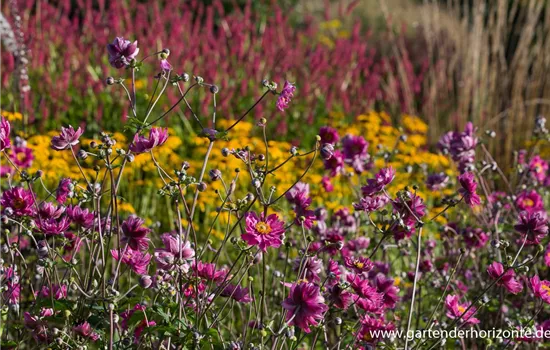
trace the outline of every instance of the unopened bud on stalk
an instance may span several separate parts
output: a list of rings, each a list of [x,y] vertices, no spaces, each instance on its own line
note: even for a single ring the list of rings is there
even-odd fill
[[[107,85],[111,85],[115,84],[115,79],[113,77],[109,77],[105,79],[107,80],[105,81]]]
[[[218,86],[214,85],[213,85],[211,86],[210,87],[210,92],[213,94],[215,94],[219,92],[219,90]]]

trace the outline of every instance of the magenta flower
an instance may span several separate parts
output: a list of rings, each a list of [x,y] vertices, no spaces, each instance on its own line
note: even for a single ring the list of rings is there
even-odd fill
[[[198,265],[193,265],[193,269],[198,276],[208,281],[213,281],[219,283],[223,281],[227,275],[227,271],[222,269],[219,271],[214,263],[203,263],[202,261],[198,261]]]
[[[9,121],[8,121],[3,117],[1,117],[0,122],[0,151],[4,151],[6,149],[10,147],[11,143],[10,139],[10,135],[11,127]]]
[[[361,308],[369,312],[378,312],[382,308],[383,304],[383,294],[378,292],[376,288],[372,286],[367,279],[363,278],[359,275],[352,274],[348,274],[346,278],[350,285],[357,295],[354,298],[355,303]]]
[[[406,225],[409,226],[409,230],[413,225],[413,229],[417,218],[419,219],[425,215],[426,210],[426,206],[421,198],[415,193],[407,192],[405,197],[409,196],[408,199],[404,199],[398,198],[392,203],[395,211],[399,213],[402,217]]]
[[[385,323],[382,318],[375,318],[365,314],[361,320],[361,327],[358,332],[355,333],[356,338],[360,341],[368,344],[372,344],[372,346],[366,347],[363,349],[370,349],[383,337],[382,332],[394,330],[394,325]]]
[[[143,275],[147,273],[147,269],[151,259],[151,254],[143,252],[129,248],[127,248],[125,252],[123,250],[122,262],[130,267],[135,273],[139,275]],[[112,249],[111,252],[112,257],[117,261],[121,260],[120,259],[119,252],[117,249]]]
[[[335,150],[331,158],[327,159],[324,159],[323,162],[325,169],[330,171],[330,176],[333,177],[343,172],[344,168],[344,160],[343,155],[340,150]]]
[[[130,150],[135,153],[145,153],[151,151],[152,149],[165,143],[168,138],[168,128],[151,128],[148,139],[143,136],[135,135],[132,143],[130,146]]]
[[[327,143],[330,144],[334,145],[335,144],[339,141],[339,137],[338,132],[336,129],[329,126],[324,126],[320,128],[319,135],[321,138],[321,144]]]
[[[388,203],[389,199],[384,196],[368,196],[360,199],[359,203],[353,203],[353,206],[356,211],[364,211],[368,213],[374,212],[384,207]]]
[[[515,202],[517,207],[519,211],[526,211],[531,212],[544,211],[544,205],[542,197],[534,190],[529,191],[522,191],[517,197]]]
[[[72,183],[71,179],[67,178],[64,178],[60,180],[60,181],[56,191],[56,199],[58,203],[63,204],[65,203],[68,197],[72,195]]]
[[[449,175],[448,177],[445,173],[441,172],[441,173],[429,174],[426,180],[426,187],[432,191],[438,191],[444,188],[447,184],[449,180]]]
[[[195,251],[191,247],[189,241],[183,243],[182,239],[178,236],[167,233],[160,236],[164,244],[164,248],[160,249],[156,249],[154,254],[156,262],[161,269],[168,270],[172,269],[175,263],[180,257],[185,260],[193,259],[195,255]]]
[[[136,57],[139,52],[139,48],[137,46],[137,41],[131,42],[121,37],[116,37],[112,43],[107,45],[107,48],[109,56],[109,63],[115,68],[119,69],[124,67],[130,65],[130,61]]]
[[[535,297],[539,298],[543,301],[548,304],[550,304],[550,281],[546,280],[540,280],[539,276],[535,275],[529,279],[529,285],[535,296]]]
[[[291,325],[295,325],[307,333],[311,332],[310,325],[314,326],[318,325],[318,321],[322,320],[326,311],[329,309],[324,303],[326,301],[320,293],[319,287],[312,283],[302,282],[304,283],[292,284],[289,295],[282,303],[283,308],[287,310],[286,320]]]
[[[263,252],[267,252],[267,247],[272,247],[277,248],[281,246],[284,233],[284,222],[279,220],[277,214],[272,214],[265,218],[263,213],[259,216],[254,212],[249,212],[245,214],[246,228],[246,233],[241,236],[242,239],[250,245],[257,245]]]
[[[0,199],[0,204],[4,209],[9,208],[12,210],[14,215],[19,216],[31,215],[35,213],[34,203],[34,199],[31,191],[25,189],[21,187],[14,187],[14,188],[4,191]]]
[[[25,146],[18,146],[11,148],[11,151],[9,155],[10,158],[15,165],[20,168],[27,168],[31,167],[34,157],[32,149]]]
[[[276,106],[279,111],[283,112],[289,105],[296,89],[296,87],[291,83],[287,81],[285,81],[285,83],[281,92],[276,102]]]
[[[323,262],[319,259],[315,257],[308,257],[304,260],[299,255],[293,262],[293,270],[298,272],[301,268],[301,274],[297,277],[300,279],[304,279],[310,282],[314,282],[316,283],[320,281],[319,273],[321,273],[323,266]]]
[[[344,263],[346,267],[350,268],[356,272],[354,273],[360,274],[369,272],[373,267],[374,266],[370,259],[362,257],[357,258],[351,257],[346,257]]]
[[[362,194],[366,197],[371,196],[381,191],[388,185],[392,182],[395,177],[395,170],[391,167],[381,169],[375,176],[374,178],[368,179],[366,185],[361,187]]]
[[[394,283],[394,279],[385,276],[381,273],[378,273],[374,279],[374,283],[376,287],[378,292],[383,294],[383,303],[385,308],[393,309],[399,299],[398,294],[400,289],[396,287]]]
[[[122,230],[124,234],[123,241],[127,243],[130,248],[134,250],[140,250],[142,251],[147,249],[149,240],[146,236],[151,230],[143,226],[144,220],[134,215],[130,215],[122,224]]]
[[[539,155],[535,155],[532,159],[529,164],[529,169],[531,176],[537,180],[537,181],[542,182],[545,180],[549,167],[548,162],[544,161]]]
[[[527,212],[525,211],[520,213],[518,223],[514,227],[517,231],[527,236],[527,244],[540,244],[541,240],[547,235],[548,231],[548,225],[546,216],[545,212]]]
[[[291,188],[286,194],[285,197],[290,203],[300,207],[304,208],[308,207],[311,203],[311,198],[309,197],[310,191],[309,184],[301,182],[299,182]]]
[[[459,303],[459,297],[455,295],[447,295],[445,302],[445,304],[447,311],[446,316],[452,319],[456,319],[460,318],[466,324],[477,324],[480,322],[479,319],[473,317],[477,310],[475,307],[471,307],[465,314],[465,312],[471,304],[463,304]]]
[[[463,197],[465,202],[471,207],[478,206],[481,202],[480,196],[476,194],[477,185],[473,173],[468,172],[458,176],[458,180],[462,187],[458,191]]]
[[[81,337],[90,339],[93,341],[95,341],[99,339],[99,334],[95,333],[92,329],[91,325],[87,322],[84,322],[74,327],[73,330],[74,331],[76,335],[81,336]]]
[[[53,203],[49,202],[44,202],[40,207],[38,213],[39,217],[44,218],[51,218],[58,219],[65,212],[65,208],[62,206],[57,207]]]
[[[331,304],[340,309],[346,310],[352,302],[352,294],[341,287],[340,284],[334,284],[329,290],[328,298]]]
[[[59,300],[67,298],[67,294],[68,290],[66,285],[59,285],[55,284],[52,286],[53,292],[53,298],[57,300]],[[44,285],[38,294],[38,296],[42,297],[43,298],[50,298],[51,292],[49,285]]]
[[[15,305],[19,303],[19,299],[21,291],[21,286],[19,281],[19,277],[17,273],[11,266],[2,271],[3,272],[0,276],[0,281],[2,286],[5,286],[4,292],[2,293],[3,301],[10,305]]]
[[[94,213],[89,211],[89,209],[83,209],[79,206],[69,206],[67,209],[67,215],[71,218],[72,222],[84,228],[91,228],[94,222]]]
[[[240,303],[248,303],[252,301],[252,298],[250,297],[248,288],[244,288],[240,286],[236,285],[228,284],[223,290],[220,294],[221,296],[225,297],[229,297]]]
[[[345,163],[351,165],[354,169],[356,173],[361,173],[367,169],[370,157],[368,153],[368,143],[362,136],[346,135],[342,140],[342,149]]]
[[[79,137],[82,135],[83,131],[80,127],[75,131],[73,127],[69,126],[68,128],[62,127],[60,135],[52,137],[51,144],[52,149],[60,151],[60,150],[64,150],[72,147],[79,143]]]
[[[472,248],[476,248],[478,249],[483,247],[489,241],[489,236],[480,228],[472,228],[468,227],[462,232],[462,236],[464,240],[468,247]]]
[[[162,71],[167,72],[171,71],[172,70],[172,66],[168,61],[167,59],[161,59],[160,62],[160,67]]]
[[[333,191],[334,190],[334,186],[331,182],[329,177],[325,176],[324,175],[321,181],[321,185],[322,185],[324,190],[329,193]]]
[[[65,216],[60,219],[50,218],[43,218],[38,221],[37,225],[39,229],[43,234],[47,236],[54,235],[60,235],[64,233],[68,229],[71,222],[69,217]]]
[[[509,269],[505,272],[502,264],[498,262],[494,262],[486,269],[491,278],[496,279],[500,277],[500,279],[497,283],[497,285],[502,286],[506,289],[511,293],[516,294],[523,290],[523,286],[515,277],[515,273],[513,269]]]

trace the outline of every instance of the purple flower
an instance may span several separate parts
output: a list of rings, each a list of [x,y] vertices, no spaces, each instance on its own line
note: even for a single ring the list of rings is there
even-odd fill
[[[18,304],[21,290],[21,287],[19,281],[19,277],[13,267],[9,267],[4,270],[2,270],[2,274],[0,274],[0,284],[5,287],[4,291],[2,294],[4,301],[11,305]]]
[[[523,234],[527,235],[527,243],[532,244],[540,244],[541,240],[547,235],[548,231],[548,225],[546,216],[544,212],[527,212],[525,211],[520,213],[518,223],[514,227],[517,231]]]
[[[348,274],[347,279],[351,287],[356,293],[355,301],[357,305],[366,311],[371,312],[379,312],[383,305],[383,294],[378,292],[376,288],[370,285],[369,281],[365,279],[358,275]]]
[[[283,308],[287,310],[286,320],[291,325],[295,325],[307,333],[311,332],[310,325],[314,326],[318,325],[318,321],[322,320],[325,312],[329,309],[324,303],[326,301],[320,293],[319,287],[312,283],[303,282],[305,283],[292,284],[289,296],[282,302]]]
[[[115,68],[119,69],[129,65],[130,64],[130,60],[135,58],[139,52],[139,48],[137,46],[137,41],[131,42],[121,37],[116,37],[112,43],[107,45],[108,55],[109,53],[109,63]]]
[[[364,197],[371,196],[383,190],[385,186],[389,185],[395,177],[395,170],[391,167],[381,169],[375,176],[375,177],[371,179],[367,179],[367,184],[361,188],[362,193]]]
[[[67,214],[75,224],[82,226],[84,228],[91,228],[93,224],[94,220],[94,214],[87,209],[83,209],[79,206],[69,206],[67,209]]]
[[[180,258],[180,253],[182,259],[187,260],[194,258],[195,252],[191,247],[188,241],[184,243],[180,237],[169,233],[166,233],[160,236],[165,247],[162,249],[156,249],[154,255],[156,260],[159,267],[165,270],[170,270],[173,266],[176,260]]]
[[[51,146],[54,150],[58,150],[58,151],[67,149],[79,143],[79,137],[82,135],[83,131],[80,127],[75,131],[73,127],[69,126],[68,128],[62,127],[60,135],[52,137]]]
[[[344,168],[344,160],[343,155],[339,150],[335,150],[331,158],[323,160],[323,163],[326,170],[330,170],[330,176],[334,177],[338,174],[343,172]]]
[[[229,297],[240,303],[248,303],[252,301],[252,298],[250,297],[248,288],[244,288],[240,286],[236,285],[228,284],[223,290],[220,294],[220,295],[224,297]]]
[[[278,110],[282,112],[287,108],[288,108],[290,102],[296,89],[296,87],[292,84],[287,81],[285,81],[285,83],[281,92],[276,102],[276,106]]]
[[[334,284],[329,290],[328,298],[331,304],[338,308],[345,310],[348,308],[351,303],[352,299],[352,294],[344,289],[338,284]]]
[[[130,150],[135,153],[143,153],[151,151],[152,149],[165,143],[168,138],[168,128],[152,128],[147,139],[143,136],[135,135],[132,143],[130,146]]]
[[[310,191],[309,184],[301,182],[297,182],[286,194],[285,197],[290,203],[295,205],[299,207],[306,208],[311,204],[311,200],[309,197]]]
[[[465,202],[471,207],[478,206],[481,202],[480,196],[476,194],[477,184],[473,173],[468,172],[458,176],[458,180],[461,186],[461,187],[458,191],[463,197]]]
[[[168,61],[167,59],[161,59],[160,62],[160,67],[164,72],[168,72],[172,70],[172,66]]]
[[[272,247],[277,248],[281,246],[284,233],[284,222],[280,221],[277,214],[272,214],[265,218],[263,213],[259,216],[254,212],[249,212],[245,214],[246,228],[246,233],[241,236],[244,241],[251,245],[257,245],[263,252],[267,252],[267,247]]]
[[[142,251],[147,249],[149,239],[145,237],[151,230],[143,226],[144,220],[134,215],[131,215],[121,224],[124,235],[123,241],[128,243],[129,247],[134,250],[140,250]]]
[[[142,275],[147,273],[147,269],[151,259],[151,255],[149,253],[137,251],[130,248],[127,248],[125,252],[123,250],[122,263],[128,265],[137,275]],[[119,254],[119,250],[115,249],[112,249],[111,252],[112,257],[117,261],[121,260],[120,259]]]
[[[60,181],[56,191],[56,199],[58,203],[63,204],[65,203],[67,199],[72,193],[72,183],[70,178],[64,178],[60,180]]]
[[[9,122],[3,117],[1,117],[0,122],[0,151],[4,151],[5,149],[9,148],[11,144],[10,137],[10,133],[11,127]]]
[[[476,248],[478,249],[483,247],[489,241],[489,236],[480,228],[466,228],[462,234],[464,240],[467,246],[471,248]]]
[[[373,196],[361,198],[359,203],[353,203],[354,209],[358,211],[364,211],[370,213],[378,210],[384,207],[388,203],[389,199],[384,196]]]
[[[320,128],[319,136],[321,137],[321,144],[326,143],[334,145],[335,144],[339,141],[339,137],[338,132],[336,129],[329,126],[324,126]]]
[[[344,157],[344,161],[349,164],[354,168],[355,172],[360,173],[366,170],[369,159],[368,148],[368,143],[362,136],[346,135],[342,140],[343,153]]]
[[[300,255],[293,262],[293,270],[298,271],[301,269],[300,275],[297,277],[300,279],[304,279],[310,282],[319,282],[320,280],[319,274],[320,274],[323,268],[323,262],[319,259],[315,257],[307,257],[304,261]]]
[[[374,283],[376,287],[378,292],[383,294],[383,299],[384,307],[391,309],[395,308],[396,303],[399,299],[398,294],[400,289],[396,287],[394,283],[394,279],[385,276],[381,273],[378,273],[374,279]]]
[[[472,165],[475,159],[475,148],[478,142],[478,138],[475,135],[475,129],[472,123],[468,122],[463,132],[449,132],[442,136],[438,144],[439,147],[442,151],[450,153],[453,160],[458,163],[460,172],[463,172]]]
[[[419,219],[425,215],[426,207],[421,197],[420,197],[415,193],[407,192],[408,199],[404,199],[398,198],[392,203],[395,211],[401,214],[401,216],[407,225],[415,225],[417,217]]]
[[[428,175],[426,182],[426,187],[432,191],[438,191],[444,188],[447,184],[449,180],[449,175],[448,177],[445,173],[441,172],[442,173],[437,173]]]
[[[18,216],[31,215],[35,213],[34,204],[34,199],[31,191],[23,189],[22,187],[14,187],[14,188],[4,191],[0,199],[0,205],[5,209],[10,207],[13,211],[14,215]]]

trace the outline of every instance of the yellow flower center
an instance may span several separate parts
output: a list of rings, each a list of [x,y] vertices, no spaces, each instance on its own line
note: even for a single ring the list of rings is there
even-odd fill
[[[524,198],[523,205],[526,207],[532,207],[534,205],[534,201],[528,198],[526,198],[525,200]]]
[[[255,228],[257,232],[263,235],[269,234],[272,230],[272,229],[268,223],[261,221],[256,224]]]
[[[460,314],[464,313],[466,309],[464,306],[458,306],[458,311],[459,309]]]
[[[361,261],[356,261],[354,265],[359,269],[362,269],[364,267],[364,263],[360,262]]]
[[[544,284],[543,283],[542,288],[546,293],[548,295],[550,295],[550,285]]]

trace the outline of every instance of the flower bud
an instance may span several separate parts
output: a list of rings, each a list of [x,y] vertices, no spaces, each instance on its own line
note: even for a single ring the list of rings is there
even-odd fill
[[[222,155],[225,157],[229,156],[230,152],[231,151],[227,148],[223,148],[221,151]]]
[[[202,192],[206,191],[207,187],[207,184],[204,182],[200,182],[197,187],[200,192]]]
[[[88,158],[88,153],[85,151],[81,149],[82,150],[79,150],[77,155],[80,159],[84,160]]]
[[[219,90],[218,86],[214,85],[213,85],[211,86],[210,87],[210,92],[213,94],[215,94],[219,92]]]
[[[111,85],[115,84],[115,79],[113,77],[109,77],[105,79],[107,80],[105,81],[107,85]]]
[[[152,280],[151,276],[147,275],[142,275],[139,280],[139,284],[141,287],[146,289],[150,287],[151,286],[153,281]]]
[[[328,160],[332,157],[334,153],[334,149],[333,145],[329,143],[325,143],[321,148],[320,152],[323,159]]]
[[[222,174],[220,170],[216,169],[211,169],[209,172],[210,179],[213,181],[219,180],[221,178]]]

